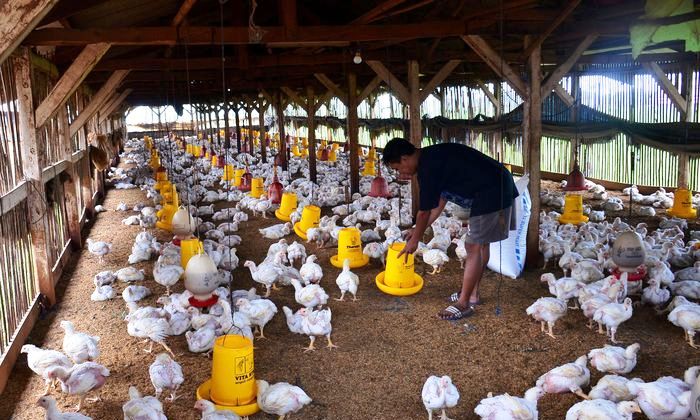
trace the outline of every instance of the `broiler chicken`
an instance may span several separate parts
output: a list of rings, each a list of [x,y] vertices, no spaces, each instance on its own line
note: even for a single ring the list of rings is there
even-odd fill
[[[201,420],[240,420],[240,417],[232,411],[228,410],[217,410],[215,404],[207,400],[201,399],[195,402],[194,408],[201,412],[202,415]]]
[[[122,290],[122,297],[125,302],[137,302],[151,295],[151,291],[148,287],[144,286],[135,285],[131,285]]]
[[[523,398],[512,396],[506,393],[502,395],[494,396],[490,393],[487,398],[481,400],[474,411],[482,420],[499,419],[538,420],[537,401],[546,393],[540,387],[533,387],[526,391]]]
[[[424,248],[419,250],[418,254],[422,257],[424,263],[430,265],[433,270],[429,274],[433,275],[440,272],[445,264],[449,263],[449,258],[445,252],[440,249],[432,249]]]
[[[265,338],[264,333],[264,327],[274,316],[278,310],[275,304],[271,300],[265,299],[257,299],[251,301],[245,298],[240,298],[236,300],[236,305],[239,310],[249,318],[251,325],[256,326],[258,329],[260,334],[259,338]]]
[[[429,415],[428,419],[432,420],[433,416],[433,411],[437,410],[441,411],[440,420],[450,420],[446,414],[446,409],[455,407],[459,401],[460,395],[457,388],[452,382],[451,378],[447,376],[438,377],[433,375],[428,378],[424,384],[422,390],[421,395],[423,403]]]
[[[297,412],[313,401],[301,388],[285,382],[281,382],[270,385],[267,381],[261,380],[256,380],[257,390],[257,401],[260,408],[263,412],[279,416],[278,420],[282,420],[289,414]]]
[[[345,293],[347,292],[351,293],[353,297],[353,301],[357,300],[356,296],[359,285],[359,277],[355,274],[350,271],[350,259],[346,258],[343,262],[343,269],[336,279],[336,283],[341,291],[341,295],[339,299],[335,299],[338,301],[343,301]]]
[[[283,311],[285,315],[287,325],[290,331],[295,334],[304,334],[301,324],[302,324],[302,314],[300,313],[301,309],[294,313],[292,311],[289,307],[283,305]]]
[[[323,272],[321,266],[316,263],[317,259],[316,255],[311,254],[307,257],[305,263],[301,267],[299,271],[302,281],[304,285],[313,284],[319,284],[323,276]]]
[[[176,284],[180,278],[184,274],[184,270],[181,265],[163,265],[159,263],[154,263],[153,275],[155,282],[165,287],[166,287],[166,295],[170,296],[170,288]]]
[[[85,362],[72,366],[71,368],[67,368],[56,366],[49,369],[47,374],[49,379],[58,379],[61,385],[62,392],[71,395],[79,395],[80,399],[79,403],[77,407],[77,411],[81,410],[84,401],[87,393],[101,388],[110,374],[109,370],[100,364],[93,362]]]
[[[252,277],[255,282],[262,284],[267,288],[264,297],[269,297],[271,289],[282,273],[279,267],[273,263],[263,263],[258,266],[252,261],[246,261],[243,266],[249,268]]]
[[[630,381],[627,387],[634,396],[642,411],[647,418],[654,419],[677,420],[689,418],[690,408],[689,399],[691,391],[688,383],[672,377],[662,377],[655,381],[646,383],[642,382]]]
[[[588,395],[591,399],[605,399],[616,403],[622,401],[631,401],[636,397],[629,391],[627,383],[631,380],[618,375],[604,375],[593,388],[592,387]],[[630,381],[644,382],[641,379],[635,378]]]
[[[631,372],[636,365],[637,361],[637,354],[640,348],[639,343],[635,343],[625,348],[614,346],[606,345],[602,348],[592,349],[588,354],[591,366],[594,367],[599,371],[605,373],[625,374]]]
[[[260,233],[264,238],[276,240],[288,235],[291,233],[291,223],[288,222],[283,224],[278,224],[265,228],[259,230]]]
[[[685,340],[686,340],[692,348],[700,348],[697,344],[694,343],[694,336],[696,331],[700,330],[700,305],[689,303],[685,304],[681,304],[675,307],[668,315],[668,320],[676,326],[683,328]]]
[[[53,383],[48,377],[47,373],[50,368],[58,366],[66,368],[69,368],[73,366],[73,362],[65,355],[59,351],[42,349],[30,344],[22,345],[21,353],[26,353],[28,367],[35,373],[43,378],[46,384],[46,389],[43,395],[48,395],[53,384]]]
[[[291,283],[295,290],[295,299],[297,303],[307,308],[319,307],[326,304],[329,296],[321,286],[317,284],[310,284],[306,286],[302,286],[300,282],[296,279],[291,279]]]
[[[71,412],[64,413],[60,412],[57,406],[57,404],[54,398],[49,396],[42,396],[37,402],[37,406],[44,408],[46,412],[45,416],[45,420],[92,420],[92,418],[78,413],[69,413]]]
[[[570,277],[563,277],[559,279],[555,278],[554,274],[550,273],[545,273],[540,277],[540,281],[548,283],[550,293],[558,299],[568,302],[569,299],[574,299],[575,305],[572,309],[578,309],[578,305],[576,305],[579,290],[585,286],[585,284]]]
[[[204,353],[209,354],[213,348],[216,337],[216,322],[212,320],[205,325],[195,331],[188,331],[184,334],[187,342],[189,351],[193,353]]]
[[[142,339],[150,342],[149,348],[144,350],[148,353],[152,353],[153,344],[154,342],[159,344],[174,357],[176,357],[169,346],[165,343],[165,339],[169,336],[171,329],[167,320],[164,315],[163,317],[132,318],[128,320],[127,329],[128,334],[134,337]]]
[[[164,389],[170,391],[170,397],[166,400],[173,401],[179,397],[176,394],[180,386],[184,382],[184,378],[181,366],[176,362],[166,353],[159,353],[149,368],[149,374],[151,382],[155,389],[155,398],[159,399]]]
[[[168,420],[164,413],[162,404],[157,398],[150,396],[143,396],[135,386],[129,386],[129,396],[130,400],[125,403],[122,407],[124,415],[124,420]]]
[[[668,289],[660,287],[659,282],[655,278],[651,278],[648,282],[648,286],[642,290],[642,295],[641,302],[656,307],[660,307],[666,303],[670,298],[670,292]]]
[[[458,258],[460,262],[460,268],[464,269],[464,264],[466,260],[467,256],[467,253],[464,240],[456,238],[454,238],[453,240],[452,238],[452,243],[456,244],[455,253]]]
[[[86,240],[89,252],[94,255],[98,257],[100,263],[104,263],[104,256],[111,252],[112,248],[112,244],[107,242],[101,241],[95,241],[89,238]]]
[[[109,300],[114,298],[116,293],[115,292],[111,285],[105,285],[103,286],[96,286],[93,292],[90,297],[91,300],[97,302]]]
[[[566,414],[566,420],[632,420],[633,414],[641,411],[639,405],[633,401],[623,401],[616,404],[611,401],[599,399],[579,402],[569,408]]]
[[[553,328],[556,321],[567,313],[567,305],[565,301],[556,298],[548,297],[541,297],[526,309],[526,313],[541,323],[541,331],[553,338],[556,338],[553,333]],[[549,331],[545,331],[545,322],[547,325]]]
[[[76,332],[72,322],[63,320],[60,325],[64,332],[64,336],[62,346],[63,351],[72,359],[74,363],[82,363],[88,361],[94,361],[99,357],[100,353],[98,345],[100,338],[97,336],[91,336],[85,333],[80,332]]]
[[[379,242],[372,242],[364,246],[363,250],[363,254],[368,256],[373,259],[379,259],[384,267],[385,265],[385,259],[386,249],[385,245]]]
[[[615,302],[604,305],[595,311],[593,318],[594,321],[598,322],[598,325],[605,325],[606,329],[606,335],[609,335],[611,342],[618,343],[615,338],[616,332],[620,324],[631,318],[633,312],[632,307],[632,301],[630,298],[626,298],[624,302],[621,304]]]
[[[578,357],[575,362],[565,364],[557,367],[540,376],[536,382],[536,386],[541,388],[547,393],[560,393],[571,392],[583,398],[588,398],[582,390],[583,387],[588,385],[590,378],[590,372],[587,366],[587,355]]]
[[[144,271],[141,269],[137,269],[134,267],[126,267],[117,271],[115,274],[120,281],[124,282],[128,282],[143,281],[145,277],[144,276]]]
[[[302,244],[295,241],[287,247],[287,258],[289,262],[292,267],[298,261],[303,261],[307,258],[305,246]]]
[[[338,347],[332,343],[331,337],[332,329],[331,320],[332,316],[330,307],[322,310],[311,310],[308,308],[302,308],[297,312],[301,317],[301,329],[304,335],[310,336],[310,345],[304,350],[306,352],[315,350],[314,343],[317,336],[325,336],[327,340],[327,348],[332,349]]]

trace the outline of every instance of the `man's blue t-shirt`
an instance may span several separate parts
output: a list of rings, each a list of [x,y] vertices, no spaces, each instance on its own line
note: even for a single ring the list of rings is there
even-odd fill
[[[442,143],[421,149],[418,166],[417,174],[420,191],[420,210],[427,211],[437,207],[441,196],[459,206],[471,208],[470,215],[476,216],[497,211],[512,206],[514,198],[519,196],[511,174],[501,163],[470,147],[455,143]]]

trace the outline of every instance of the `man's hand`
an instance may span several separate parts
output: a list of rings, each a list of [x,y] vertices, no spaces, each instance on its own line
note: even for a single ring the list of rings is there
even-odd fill
[[[414,233],[414,228],[411,228],[404,232],[403,237],[406,242],[410,241]]]
[[[417,237],[416,239],[412,239],[408,241],[398,255],[397,258],[399,258],[403,255],[405,255],[404,258],[404,263],[407,263],[409,255],[413,254],[417,249],[418,245],[418,242]]]

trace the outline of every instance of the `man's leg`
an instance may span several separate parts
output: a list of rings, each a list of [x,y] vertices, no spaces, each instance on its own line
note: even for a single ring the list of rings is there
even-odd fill
[[[469,304],[469,297],[478,292],[478,284],[481,278],[485,264],[482,260],[483,257],[482,252],[483,246],[479,244],[466,244],[467,252],[467,257],[465,263],[462,287],[458,302],[457,302],[460,308],[466,308]]]
[[[483,273],[486,269],[490,256],[490,244],[480,245],[481,267],[481,272],[474,286],[469,299],[470,304],[476,303],[480,300],[479,295],[479,287],[480,283]],[[464,277],[466,278],[466,268]],[[465,284],[463,280],[463,290]]]

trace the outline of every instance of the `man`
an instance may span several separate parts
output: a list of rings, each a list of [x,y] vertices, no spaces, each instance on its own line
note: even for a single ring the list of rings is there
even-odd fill
[[[438,314],[441,319],[454,320],[473,315],[476,305],[480,303],[478,287],[489,258],[490,243],[507,239],[509,230],[515,228],[513,201],[518,194],[511,174],[501,163],[468,146],[454,143],[444,143],[418,149],[405,139],[393,138],[384,149],[382,162],[398,172],[401,178],[407,179],[417,174],[419,189],[419,210],[414,228],[407,234],[405,247],[398,257],[414,253],[426,229],[440,216],[448,200],[456,204],[461,208],[456,215],[464,220],[468,211],[468,231],[465,237],[465,246],[467,253],[461,290],[449,297],[452,304]]]

